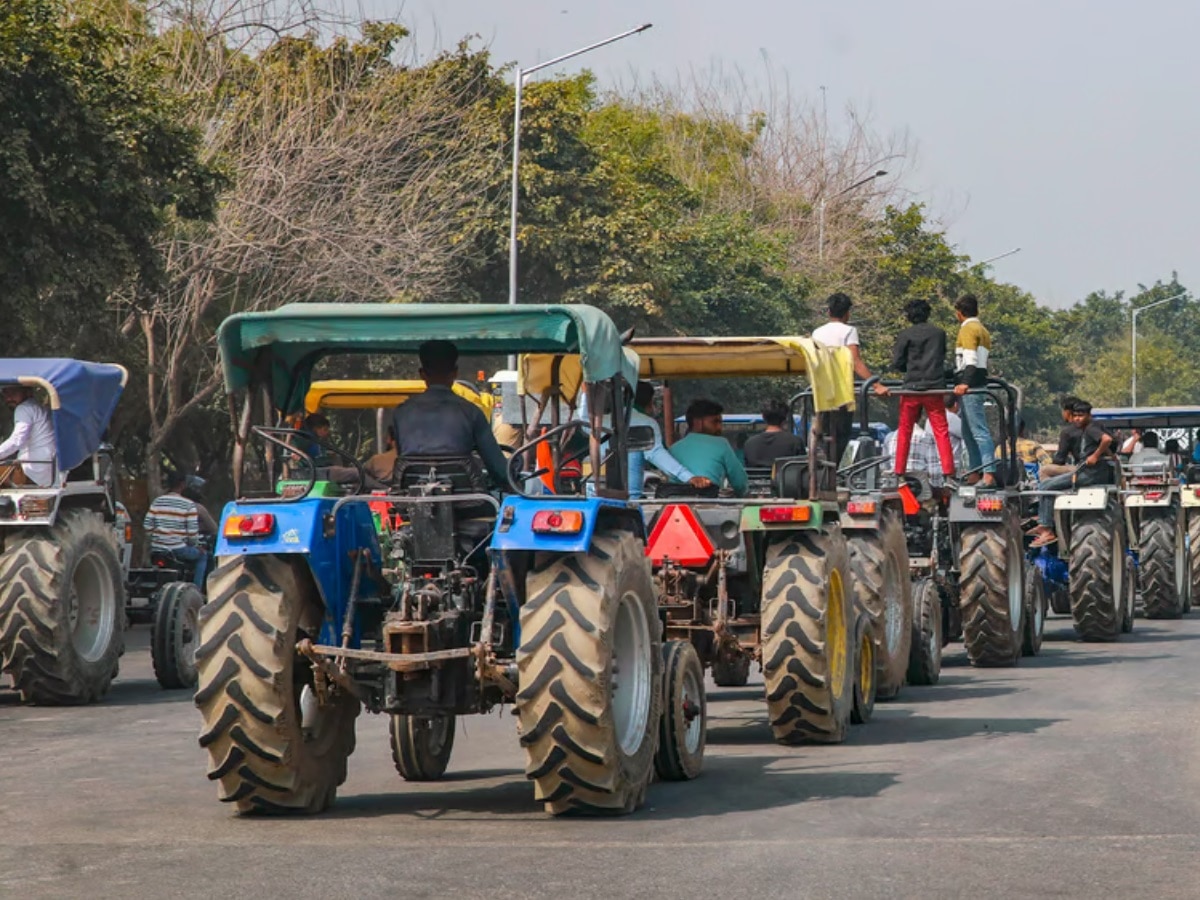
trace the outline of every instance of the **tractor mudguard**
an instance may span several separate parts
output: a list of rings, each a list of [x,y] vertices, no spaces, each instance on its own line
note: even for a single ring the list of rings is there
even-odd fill
[[[1076,492],[1062,495],[1055,498],[1054,510],[1103,510],[1108,506],[1110,494],[1117,489],[1111,486],[1080,487]]]
[[[781,500],[776,503],[752,504],[743,508],[739,527],[743,532],[761,531],[821,530],[825,519],[825,511],[821,503],[813,501],[797,501]]]
[[[380,548],[371,509],[364,503],[348,503],[339,510],[331,538],[326,536],[326,519],[333,510],[335,499],[317,497],[288,502],[229,502],[223,510],[215,550],[217,557],[239,555],[277,555],[304,556],[325,605],[327,614],[321,637],[323,643],[340,643],[341,624],[347,608],[354,565],[353,550],[366,549],[376,570],[381,566]],[[234,516],[271,515],[273,524],[267,534],[230,537],[229,517]],[[372,579],[362,578],[359,591],[364,596],[374,591]],[[351,644],[358,647],[357,633]]]
[[[1011,504],[1017,502],[1011,496],[998,492],[977,493],[973,487],[963,487],[951,495],[947,519],[954,523],[987,523],[1002,524],[1004,510]]]
[[[532,498],[509,495],[502,504],[490,546],[493,551],[534,551],[568,553],[583,553],[589,551],[602,510],[610,511],[624,517],[640,540],[645,540],[645,527],[640,511],[624,501],[605,498]],[[539,513],[543,514],[535,532],[534,519]]]

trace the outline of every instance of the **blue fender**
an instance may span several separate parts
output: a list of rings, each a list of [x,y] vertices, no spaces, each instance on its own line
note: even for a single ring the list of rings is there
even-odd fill
[[[639,508],[624,501],[605,498],[530,498],[509,495],[502,504],[490,546],[493,551],[516,551],[520,550],[568,553],[586,552],[590,549],[601,511],[616,512],[628,520],[640,539],[645,540],[645,525]],[[554,510],[582,512],[583,527],[577,532],[567,534],[535,533],[532,527],[535,513]]]
[[[215,554],[224,557],[243,555],[275,555],[304,556],[326,608],[326,619],[320,638],[322,643],[339,643],[342,624],[347,608],[353,571],[352,550],[367,548],[376,569],[381,565],[380,547],[370,508],[364,503],[349,503],[339,510],[332,537],[325,537],[325,518],[332,513],[336,498],[315,497],[281,503],[273,502],[236,501],[227,504],[222,513]],[[275,524],[271,534],[260,537],[225,537],[225,524],[230,514],[251,515],[260,513],[273,515]],[[371,579],[363,578],[360,582],[360,597],[374,595],[378,590]],[[354,634],[353,644],[358,647],[358,635]]]

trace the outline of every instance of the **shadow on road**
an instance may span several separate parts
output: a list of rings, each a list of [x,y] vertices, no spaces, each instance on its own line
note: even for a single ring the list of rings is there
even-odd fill
[[[1084,666],[1096,666],[1126,663],[1140,663],[1174,658],[1166,654],[1157,654],[1150,656],[1141,655],[1133,657],[1106,652],[1104,648],[1111,646],[1104,644],[1085,644],[1080,642],[1075,650],[1043,647],[1042,653],[1038,657],[1026,658],[1021,661],[1021,667],[1033,669]],[[1127,643],[1128,637],[1123,635],[1120,643]]]
[[[1140,621],[1135,624],[1134,630],[1131,634],[1122,636],[1121,643],[1162,643],[1179,642],[1200,640],[1200,633],[1188,633],[1177,631],[1167,631],[1144,625]]]

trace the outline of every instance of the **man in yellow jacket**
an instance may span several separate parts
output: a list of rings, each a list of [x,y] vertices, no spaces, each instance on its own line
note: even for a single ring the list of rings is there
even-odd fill
[[[983,466],[983,486],[995,486],[995,446],[987,422],[984,392],[969,393],[969,390],[986,387],[991,346],[990,334],[978,318],[978,300],[973,294],[966,294],[955,302],[956,315],[960,324],[955,349],[956,388],[954,392],[961,397],[963,435],[967,449],[969,470],[976,470]],[[970,483],[979,481],[977,473],[967,478]]]

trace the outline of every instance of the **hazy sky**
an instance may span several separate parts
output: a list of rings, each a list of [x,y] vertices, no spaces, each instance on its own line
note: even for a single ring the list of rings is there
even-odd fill
[[[995,263],[994,276],[1031,290],[1044,304],[1068,305],[1094,289],[1131,291],[1177,270],[1186,286],[1197,241],[1190,214],[1200,192],[1200,167],[1190,158],[1200,134],[1200,64],[1195,60],[1200,8],[1189,3],[1035,0],[985,4],[976,0],[904,0],[900,2],[726,2],[711,0],[363,0],[369,13],[400,15],[424,46],[450,45],[468,33],[479,33],[497,61],[533,64],[648,21],[653,29],[565,64],[564,72],[590,67],[606,85],[629,80],[631,71],[664,76],[717,63],[764,75],[764,54],[797,93],[817,96],[824,85],[830,113],[848,102],[871,109],[880,130],[907,130],[917,145],[917,166],[904,184],[946,222],[952,243],[978,261],[1020,246],[1022,252]]]

